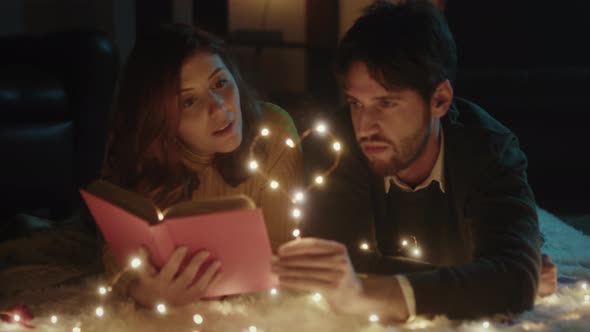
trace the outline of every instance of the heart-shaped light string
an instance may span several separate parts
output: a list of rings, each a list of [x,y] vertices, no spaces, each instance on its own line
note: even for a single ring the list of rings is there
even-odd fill
[[[323,186],[330,175],[338,166],[340,162],[340,155],[342,148],[341,144],[329,131],[326,123],[319,123],[314,127],[303,132],[299,139],[295,140],[291,137],[278,137],[273,139],[284,140],[285,144],[284,149],[294,149],[300,146],[303,141],[314,132],[331,140],[331,147],[335,154],[334,160],[331,166],[325,171],[315,175],[313,180],[307,187],[302,190],[290,193],[275,179],[270,178],[262,169],[254,154],[255,148],[260,140],[272,137],[271,131],[267,128],[262,128],[259,133],[253,140],[249,148],[249,159],[247,167],[258,175],[263,177],[268,184],[271,190],[274,190],[288,197],[293,204],[291,215],[297,225],[301,219],[303,215],[301,204],[304,202],[306,194],[311,190],[319,186]],[[301,236],[301,232],[297,226],[292,231],[293,237],[298,238]]]

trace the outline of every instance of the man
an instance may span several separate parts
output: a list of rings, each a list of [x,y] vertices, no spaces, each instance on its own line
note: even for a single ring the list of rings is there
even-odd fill
[[[456,64],[455,43],[442,15],[428,1],[406,1],[399,5],[383,2],[373,4],[347,33],[338,48],[336,69],[349,105],[349,111],[339,112],[331,122],[337,135],[343,139],[346,148],[340,165],[327,181],[326,186],[307,199],[304,235],[314,237],[289,242],[281,247],[273,267],[282,287],[321,292],[336,311],[357,314],[376,313],[383,319],[403,321],[417,314],[445,314],[453,318],[466,318],[505,312],[518,312],[531,308],[537,293],[541,266],[540,239],[534,199],[526,177],[526,159],[514,134],[473,103],[454,97],[452,85]],[[310,163],[310,171],[320,170],[325,154],[316,151],[318,144],[313,143],[303,148],[308,154],[321,156]],[[357,272],[378,273],[362,280],[357,277]],[[401,257],[405,255],[420,259],[428,264]],[[555,281],[554,266],[547,282]]]

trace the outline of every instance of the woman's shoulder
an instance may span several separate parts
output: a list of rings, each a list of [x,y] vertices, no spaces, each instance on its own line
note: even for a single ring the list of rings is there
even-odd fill
[[[282,132],[285,134],[291,135],[294,139],[298,135],[296,127],[293,120],[289,114],[289,113],[279,106],[268,102],[260,102],[261,107],[262,123],[264,126],[268,126],[270,130]]]

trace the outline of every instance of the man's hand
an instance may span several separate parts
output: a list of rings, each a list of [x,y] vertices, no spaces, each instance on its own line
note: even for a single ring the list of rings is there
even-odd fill
[[[408,315],[403,296],[398,281],[393,277],[379,277],[361,282],[355,273],[345,246],[337,242],[313,238],[305,238],[291,241],[281,246],[278,251],[278,258],[273,263],[273,272],[278,275],[281,287],[313,292],[320,292],[335,311],[340,313],[359,314],[377,313],[382,319],[405,320]]]
[[[145,306],[151,306],[160,301],[173,306],[181,306],[198,300],[204,293],[207,288],[218,280],[220,276],[219,270],[220,264],[218,260],[209,265],[198,280],[194,280],[201,267],[209,255],[207,252],[202,251],[194,255],[190,262],[182,272],[178,273],[181,264],[187,252],[186,248],[177,248],[159,272],[149,262],[148,255],[144,249],[139,253],[144,264],[139,271],[138,277],[130,287],[130,295],[139,303]]]
[[[540,282],[538,290],[538,295],[542,297],[547,296],[552,294],[556,291],[557,287],[557,266],[553,264],[550,256],[543,254],[542,257],[542,265],[540,278]]]

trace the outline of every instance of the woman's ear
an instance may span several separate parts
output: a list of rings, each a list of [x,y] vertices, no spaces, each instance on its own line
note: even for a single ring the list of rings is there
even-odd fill
[[[438,84],[431,98],[430,103],[430,108],[432,116],[438,118],[442,118],[447,112],[452,102],[454,95],[453,89],[449,80],[444,80]]]

